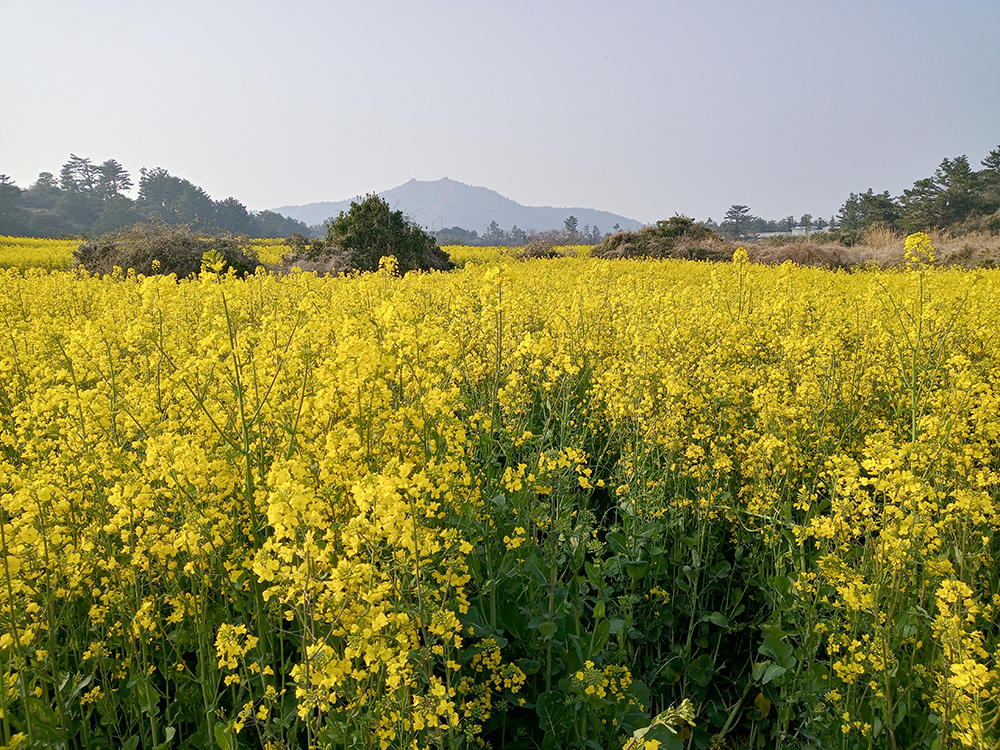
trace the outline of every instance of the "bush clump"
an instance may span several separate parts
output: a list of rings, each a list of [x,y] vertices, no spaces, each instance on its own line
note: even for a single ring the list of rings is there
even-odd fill
[[[310,240],[303,235],[296,233],[285,242],[290,249],[281,256],[280,264],[283,269],[290,269],[296,267],[305,272],[311,272],[321,275],[341,275],[350,271],[350,253],[338,247],[328,247],[326,241],[320,238]]]
[[[712,230],[683,215],[676,215],[667,220],[662,220],[639,230],[626,230],[618,232],[605,239],[591,250],[591,256],[608,259],[637,258],[671,258],[722,261],[731,258],[731,252],[727,255],[727,246]]]
[[[194,231],[190,225],[172,225],[158,220],[132,225],[83,242],[74,252],[74,267],[81,267],[96,275],[106,275],[112,273],[116,267],[126,271],[130,269],[141,275],[174,274],[180,279],[200,272],[204,255],[213,251],[241,276],[251,273],[260,265],[257,253],[249,238],[241,235],[227,234],[212,236]]]
[[[285,265],[295,265],[307,270],[316,270],[327,273],[338,273],[346,271],[377,271],[382,257],[395,256],[399,274],[414,270],[450,270],[454,267],[448,254],[439,247],[435,238],[404,216],[401,210],[393,211],[385,200],[374,193],[359,201],[353,201],[348,212],[342,212],[328,223],[326,241],[316,241],[307,246],[303,245],[284,259]]]
[[[553,243],[541,237],[533,237],[525,246],[513,255],[519,260],[546,259],[565,257],[567,253],[557,249]]]

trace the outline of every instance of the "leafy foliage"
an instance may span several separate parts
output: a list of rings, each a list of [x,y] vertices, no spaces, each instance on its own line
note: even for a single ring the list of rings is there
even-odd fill
[[[900,210],[887,191],[876,195],[871,188],[867,192],[858,194],[851,193],[848,199],[839,211],[839,235],[845,244],[852,245],[859,241],[868,227],[880,224],[892,229],[899,226]]]
[[[93,235],[117,230],[134,223],[157,220],[172,224],[186,224],[205,233],[240,233],[258,237],[280,237],[310,230],[303,223],[269,211],[251,213],[234,197],[216,202],[200,187],[161,168],[141,169],[137,199],[126,195],[133,186],[132,178],[121,164],[112,158],[98,165],[87,158],[73,154],[60,170],[58,179],[49,172],[42,172],[37,180],[26,191],[11,185],[17,192],[0,200],[0,234],[20,234],[42,237],[69,235]]]
[[[395,256],[400,274],[415,270],[448,270],[453,267],[447,254],[439,248],[435,239],[416,224],[406,219],[400,210],[393,211],[385,200],[374,193],[359,201],[352,201],[350,208],[328,223],[326,247],[335,247],[347,252],[349,256],[349,268],[362,271],[376,271],[383,256]]]
[[[918,180],[897,199],[893,199],[888,192],[876,193],[871,189],[864,193],[851,194],[839,212],[840,226],[835,235],[848,245],[860,242],[866,229],[877,223],[898,231],[914,232],[935,229],[946,229],[958,232],[984,230],[1000,234],[1000,171],[996,167],[1000,152],[999,148],[992,151],[982,162],[982,170],[974,172],[966,155],[943,160],[932,176]]]

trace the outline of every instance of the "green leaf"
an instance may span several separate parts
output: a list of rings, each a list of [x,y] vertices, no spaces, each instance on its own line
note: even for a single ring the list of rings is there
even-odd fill
[[[235,750],[236,746],[236,741],[231,731],[227,725],[223,723],[217,723],[214,727],[214,733],[217,744],[221,750]]]
[[[716,611],[702,617],[702,622],[707,621],[724,628],[729,626],[729,621],[727,617],[721,613]]]
[[[899,726],[907,714],[907,705],[905,701],[899,701],[896,707],[893,722],[894,727]]]
[[[515,664],[527,675],[535,674],[541,669],[541,662],[534,659],[521,658],[515,660]]]
[[[710,655],[706,654],[691,661],[688,666],[687,671],[693,681],[701,687],[707,686],[711,681],[714,674],[714,660]]]
[[[786,635],[780,631],[765,633],[764,641],[759,650],[760,653],[771,657],[779,664],[787,669],[793,668],[796,663],[793,645],[786,643],[781,639]]]
[[[163,742],[155,746],[153,750],[168,750],[173,743],[173,740],[176,734],[176,729],[172,726],[167,726],[164,732],[165,738]]]
[[[784,674],[787,670],[786,668],[776,664],[770,664],[764,672],[761,682],[762,684],[766,684],[770,682],[774,679]]]
[[[605,617],[606,609],[606,603],[602,600],[598,600],[595,604],[593,610],[593,614],[595,619],[599,620]]]
[[[564,696],[556,691],[548,691],[539,696],[536,706],[536,712],[539,718],[539,725],[543,732],[558,737],[568,728],[570,723]]]
[[[584,565],[588,581],[596,588],[601,589],[603,582],[603,573],[602,568],[600,565],[587,561]]]
[[[557,624],[553,621],[546,621],[539,626],[539,631],[543,638],[547,640],[551,639],[555,635],[558,630]]]
[[[648,570],[649,566],[649,561],[635,561],[629,560],[626,565],[628,575],[634,580],[639,580],[643,578]]]
[[[607,543],[613,552],[617,554],[627,554],[627,540],[623,533],[617,532],[611,532],[607,534],[606,539]]]
[[[592,658],[595,654],[599,653],[607,642],[610,636],[610,621],[606,619],[602,619],[597,623],[591,636],[588,652],[588,658]]]

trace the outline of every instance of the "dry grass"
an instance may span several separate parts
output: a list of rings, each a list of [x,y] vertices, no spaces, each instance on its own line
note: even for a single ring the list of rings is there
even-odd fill
[[[936,266],[957,266],[967,268],[992,268],[1000,266],[1000,235],[981,232],[953,235],[933,230],[929,234],[936,258]],[[853,264],[866,264],[871,263],[883,268],[897,267],[905,264],[904,250],[905,236],[875,231],[870,238],[866,232],[865,243],[846,249],[853,257]]]
[[[904,248],[905,236],[883,226],[874,226],[866,232],[861,243],[849,247],[824,240],[821,234],[814,238],[798,240],[770,239],[746,245],[752,261],[772,265],[790,261],[798,265],[834,268],[847,268],[872,265],[882,268],[900,267],[905,265]],[[929,234],[936,257],[936,265],[970,268],[987,268],[1000,267],[1000,235],[981,232],[952,235],[932,230]],[[734,250],[739,243],[726,243]]]

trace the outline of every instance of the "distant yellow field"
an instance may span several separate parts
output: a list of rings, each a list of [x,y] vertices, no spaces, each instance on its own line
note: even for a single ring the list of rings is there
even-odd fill
[[[12,268],[23,269],[35,267],[49,269],[67,269],[72,263],[72,254],[80,241],[76,239],[55,239],[0,236],[0,268]]]

